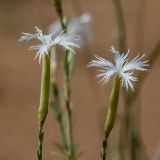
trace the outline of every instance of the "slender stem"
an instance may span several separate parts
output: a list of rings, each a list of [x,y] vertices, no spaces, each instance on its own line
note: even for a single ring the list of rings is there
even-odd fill
[[[139,79],[135,86],[135,91],[131,93],[131,92],[127,95],[125,97],[125,103],[126,101],[125,108],[124,120],[125,124],[125,131],[128,137],[130,137],[131,145],[130,144],[131,156],[129,157],[134,158],[132,152],[136,153],[134,151],[138,149],[137,145],[135,148],[135,141],[137,141],[137,143],[144,151],[145,149],[143,143],[143,142],[139,136],[137,132],[132,124],[132,116],[130,115],[131,109],[135,103],[137,99],[137,96],[138,98],[141,90],[141,87],[148,75],[149,74],[139,73],[138,77]],[[148,58],[150,61],[150,68],[151,70],[153,66],[158,58],[160,54],[160,41],[158,41],[158,42],[154,48],[151,52],[149,58]],[[130,132],[131,131],[133,132]],[[145,158],[146,160],[146,157]]]
[[[145,159],[146,160],[147,158],[146,152],[143,141],[142,140],[140,136],[136,126],[135,125],[135,118],[134,120],[132,113],[131,115],[132,109],[132,107],[135,102],[136,101],[132,101],[132,94],[128,94],[128,97],[126,97],[126,101],[124,102],[126,102],[125,107],[126,105],[125,113],[126,111],[124,118],[124,125],[125,129],[124,127],[125,135],[123,136],[128,137],[129,151],[129,155],[131,160]],[[136,118],[138,121],[139,124],[139,119]]]
[[[82,8],[81,4],[79,0],[71,0],[72,5],[75,13],[76,13],[77,16],[80,16],[82,12]]]
[[[142,86],[138,84],[142,84],[141,82],[143,81],[143,77],[141,78],[138,79],[140,79],[137,84],[135,88],[135,92],[134,93],[130,93],[130,100],[128,104],[126,104],[126,114],[128,110],[128,112],[129,113],[125,115],[126,117],[128,116],[127,120],[129,121],[124,123],[128,123],[128,127],[126,127],[126,131],[125,131],[128,136],[129,141],[130,157],[130,159],[135,160],[141,159],[141,155],[144,155],[144,153],[142,153],[142,143],[143,143],[138,131],[138,129],[133,125],[134,119],[132,114],[130,113],[129,112],[132,112],[131,109],[133,105],[136,101],[136,97],[138,96],[140,92],[138,91],[141,87]],[[148,0],[141,0],[140,3],[138,10],[138,13],[136,21],[137,21],[136,23],[135,42],[134,47],[135,51],[139,51],[143,49],[144,32],[146,11]],[[139,124],[140,121],[141,120],[137,118],[138,122],[137,124]],[[140,111],[136,112],[140,115]],[[140,106],[136,106],[139,108],[140,109]],[[139,77],[139,76],[141,77],[141,75],[137,76]],[[127,95],[126,98],[127,100]],[[138,117],[140,118],[140,116]],[[127,109],[128,108],[130,109]]]
[[[126,51],[126,29],[124,16],[122,7],[121,2],[120,0],[113,0],[113,2],[115,13],[117,25],[117,31],[115,36],[115,40],[116,46],[119,50],[122,53]],[[124,149],[124,144],[125,140],[124,133],[124,127],[122,122],[121,121],[120,132],[121,137],[119,139],[119,158],[120,160],[124,160],[124,154],[125,156]],[[124,95],[126,94],[124,90]]]
[[[44,135],[42,131],[42,126],[39,127],[38,136],[38,145],[37,158],[38,160],[42,160],[42,151],[43,137]]]
[[[69,150],[68,159],[70,160],[74,160],[75,158],[73,138],[72,120],[72,114],[71,101],[71,97],[70,80],[70,62],[69,57],[70,53],[69,50],[67,50],[65,51],[64,62],[64,76],[65,80],[64,84],[65,100],[66,107],[68,119],[68,131],[69,135],[68,140],[69,146],[68,144]],[[63,32],[67,32],[67,23],[64,22],[63,13],[62,7],[61,0],[52,0],[53,3],[56,9],[56,11],[59,17],[62,29],[65,31]]]
[[[117,30],[116,34],[117,32],[115,39],[116,39],[116,43],[117,47],[118,48],[120,52],[124,52],[126,49],[126,33],[125,22],[122,8],[120,0],[113,0],[113,1],[115,12],[117,24]]]
[[[42,133],[43,126],[47,116],[48,110],[49,93],[50,81],[50,62],[49,55],[45,54],[44,54],[42,58],[42,67],[41,84],[41,90],[40,99],[40,103],[38,111],[38,118],[39,126],[38,145],[37,158],[38,160],[42,160],[42,151],[43,135],[43,131]]]
[[[160,40],[159,40],[151,52],[148,58],[149,60],[150,69],[149,67],[150,71],[151,70],[157,60],[160,55]],[[133,96],[132,98],[134,102],[135,100],[138,96],[140,92],[141,87],[140,87],[144,82],[146,79],[148,75],[149,74],[139,73],[138,77],[139,79],[140,80],[136,83],[135,88],[135,93],[134,91]]]
[[[138,77],[139,81],[136,83],[135,87],[135,91],[131,93],[129,93],[127,97],[127,94],[125,98],[126,103],[125,112],[125,129],[126,133],[130,139],[131,144],[130,146],[130,150],[131,156],[130,154],[131,159],[135,160],[135,159],[140,156],[135,157],[136,155],[133,156],[134,153],[139,152],[143,149],[143,153],[144,151],[146,153],[144,144],[143,143],[143,142],[132,123],[132,116],[130,115],[131,109],[134,105],[138,98],[141,90],[141,87],[146,79],[148,75],[149,74],[139,73]],[[150,71],[154,65],[160,54],[160,41],[158,41],[158,42],[151,52],[149,58],[148,58],[150,61]],[[144,152],[142,155],[143,155],[144,159],[147,159],[147,156],[144,156]]]
[[[139,80],[135,85],[134,90],[134,92],[130,92],[127,97],[127,94],[125,98],[125,100],[126,98],[128,102],[126,103],[127,105],[125,106],[131,106],[129,105],[133,106],[135,101],[137,100],[135,99],[139,96],[141,89],[141,87],[146,79],[148,75],[149,74],[145,74],[141,72],[139,72],[138,76],[137,76]],[[148,58],[146,59],[149,59],[149,63],[150,69],[149,67],[150,71],[153,67],[156,61],[160,55],[160,40],[159,40],[151,52]]]
[[[68,121],[68,128],[69,138],[68,136],[69,140],[69,146],[70,152],[69,156],[70,154],[70,159],[74,159],[75,154],[74,151],[73,136],[72,121],[72,113],[71,100],[71,96],[70,81],[70,70],[69,55],[69,51],[66,51],[66,53],[64,59],[64,70],[65,82],[64,86],[65,92],[64,90],[65,94],[65,102],[67,111]]]
[[[135,106],[134,105],[134,109],[136,106],[137,111],[134,113],[136,114],[137,118],[136,117],[137,121],[136,126],[134,124],[133,126],[134,120],[133,114],[132,116],[131,114],[130,121],[130,159],[136,160],[141,159],[146,159],[146,152],[144,152],[145,149],[143,143],[142,139],[141,139],[139,131],[140,131],[140,127],[138,130],[137,127],[137,125],[140,125],[141,117],[141,108],[140,104]],[[148,4],[148,0],[141,0],[139,3],[137,16],[136,19],[135,33],[134,48],[135,52],[143,50],[144,34],[145,29],[146,11]],[[143,78],[139,78],[138,85],[138,90],[137,89],[137,84],[136,86],[135,92],[133,97],[131,99],[130,97],[131,101],[129,104],[130,108],[137,102],[137,98],[140,92],[139,91],[137,91],[142,87],[139,84],[139,81],[143,81]],[[142,158],[142,154],[143,156],[145,158]],[[140,77],[142,76],[140,75],[139,75]],[[133,95],[132,93],[131,96]],[[147,75],[146,73],[145,75]],[[137,115],[139,115],[138,117]]]
[[[51,105],[54,111],[55,115],[60,131],[62,143],[64,148],[64,152],[67,153],[68,147],[65,133],[65,129],[63,121],[63,114],[61,110],[60,105],[59,96],[58,87],[55,80],[52,80],[51,83],[53,97],[53,101],[52,101]]]
[[[120,79],[118,75],[117,74],[114,78],[114,80],[112,89],[110,99],[108,111],[107,116],[105,123],[104,129],[105,137],[102,143],[102,148],[101,159],[104,160],[106,159],[106,153],[108,138],[113,128],[115,122],[117,111],[119,99],[120,83]]]
[[[67,25],[64,23],[63,16],[62,4],[61,0],[51,0],[52,5],[55,7],[57,15],[59,16],[60,21],[62,29],[66,32],[67,32]]]

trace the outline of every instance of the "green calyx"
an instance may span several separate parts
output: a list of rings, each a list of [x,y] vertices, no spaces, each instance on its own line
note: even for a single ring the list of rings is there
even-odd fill
[[[38,118],[39,124],[42,126],[43,125],[45,120],[47,116],[48,110],[49,96],[50,80],[50,60],[49,55],[45,54],[44,53],[42,60],[42,68],[41,83],[41,90],[40,99],[40,103],[38,111]]]

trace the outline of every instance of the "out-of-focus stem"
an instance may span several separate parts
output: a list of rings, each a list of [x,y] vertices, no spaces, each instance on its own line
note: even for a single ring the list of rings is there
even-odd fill
[[[129,127],[126,128],[129,135],[128,134],[129,139],[130,157],[131,160],[137,160],[142,158],[142,154],[143,155],[145,154],[141,152],[144,150],[143,143],[139,134],[139,132],[136,128],[133,123],[134,119],[133,115],[131,114],[129,118],[129,122],[127,122]],[[148,2],[148,0],[141,0],[139,5],[138,8],[138,12],[136,22],[136,28],[134,49],[137,53],[137,51],[141,51],[143,49],[144,31],[145,22],[146,10]],[[133,105],[136,101],[137,102],[136,98],[139,95],[141,86],[140,87],[139,82],[142,80],[143,82],[143,77],[141,80],[141,76],[140,75],[139,80],[135,88],[135,92],[134,93],[130,93],[130,100],[128,104],[126,104],[129,109],[128,109],[129,111],[127,112],[131,112],[131,109]],[[138,116],[140,117],[141,112],[140,113],[140,106],[137,106],[137,109],[139,109],[136,113],[140,115]],[[140,118],[139,118],[137,125],[138,123],[139,125]],[[126,102],[128,97],[126,95]],[[144,156],[146,160],[146,158],[144,155],[143,158]],[[126,114],[125,116],[127,116]],[[142,74],[143,76],[143,73]],[[138,117],[137,118],[138,120]]]
[[[142,73],[139,73],[137,77],[138,77],[139,81],[135,84],[135,91],[128,94],[128,97],[126,94],[125,100],[126,104],[125,105],[126,107],[125,112],[124,116],[125,115],[124,119],[125,123],[125,129],[129,135],[128,135],[130,138],[130,151],[131,155],[129,156],[134,160],[141,155],[136,155],[137,153],[138,148],[140,149],[138,150],[143,149],[143,150],[145,149],[143,145],[143,143],[139,136],[137,132],[134,128],[132,123],[132,119],[130,114],[132,106],[134,105],[136,101],[139,96],[141,89],[141,87],[143,84],[148,75],[141,72]],[[160,41],[158,41],[158,42],[154,48],[151,52],[149,57],[150,71],[151,69],[158,58],[160,54]],[[143,157],[146,159],[146,158],[144,155]]]
[[[151,52],[148,58],[149,60],[149,67],[150,67],[149,69],[151,70],[159,56],[160,56],[160,40],[159,40]],[[138,77],[139,81],[136,83],[135,88],[135,92],[133,94],[132,99],[134,103],[135,100],[138,96],[140,92],[141,87],[140,87],[144,82],[148,75],[149,74],[145,74],[141,72],[142,73],[139,73]]]
[[[139,80],[137,82],[135,85],[134,90],[134,92],[130,92],[128,95],[127,97],[126,95],[126,106],[129,106],[131,108],[134,104],[135,101],[136,103],[136,98],[139,96],[141,87],[148,75],[149,74],[142,73],[144,72],[139,72],[138,76],[137,76]],[[150,71],[154,65],[154,64],[158,58],[160,54],[160,41],[158,41],[158,42],[154,48],[151,52],[148,58],[146,59],[149,59],[149,63],[150,69],[149,67]]]
[[[105,123],[104,130],[105,137],[102,143],[102,149],[101,158],[102,160],[106,160],[106,152],[108,140],[108,138],[113,128],[115,121],[116,118],[118,105],[119,99],[120,82],[120,79],[118,75],[117,74],[114,78],[113,85],[110,98],[108,111],[107,116]]]
[[[47,116],[48,110],[49,95],[50,79],[50,62],[49,55],[45,54],[44,54],[42,58],[42,67],[41,84],[41,90],[40,99],[40,103],[38,111],[38,118],[39,128],[38,141],[38,145],[37,158],[38,160],[42,160],[42,151],[43,135],[43,131],[42,133],[43,126]]]
[[[146,16],[146,12],[148,1],[149,0],[140,0],[140,3],[138,8],[138,12],[136,20],[136,24],[135,29],[136,29],[135,34],[135,42],[134,46],[135,44],[134,48],[137,53],[138,50],[138,52],[142,50],[143,48],[144,34],[145,20]]]
[[[125,22],[122,8],[121,3],[121,1],[119,0],[113,0],[114,8],[116,17],[117,25],[117,31],[115,37],[116,46],[119,50],[121,53],[125,51],[126,49],[126,35]]]
[[[80,16],[82,12],[81,5],[80,1],[78,0],[71,0],[71,2],[73,6],[73,8],[75,12],[77,15],[78,16]]]
[[[149,74],[142,73],[144,72],[139,72],[139,74],[137,76],[139,80],[136,83],[134,88],[134,92],[131,92],[127,95],[130,95],[126,98],[129,100],[127,100],[129,104],[126,104],[130,106],[134,105],[134,101],[135,102],[137,97],[139,96],[141,87],[144,82],[146,79],[148,75]],[[146,59],[149,59],[149,69],[151,70],[159,56],[160,56],[160,39],[158,42],[151,52],[148,58]]]

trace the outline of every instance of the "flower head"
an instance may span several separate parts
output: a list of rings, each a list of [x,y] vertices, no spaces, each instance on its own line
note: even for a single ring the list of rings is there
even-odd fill
[[[93,36],[92,38],[91,24],[90,26],[92,20],[92,16],[88,13],[85,13],[80,16],[71,18],[68,23],[68,30],[69,32],[73,32],[75,34],[82,35],[80,36],[84,39],[87,39],[88,41],[88,42],[92,43]],[[49,28],[49,33],[52,33],[55,29],[59,31],[62,31],[60,22],[58,21],[56,21],[50,25]]]
[[[102,69],[98,70],[101,72],[97,75],[98,79],[99,77],[102,78],[101,81],[104,85],[105,84],[109,81],[111,77],[117,74],[120,78],[123,86],[128,90],[128,86],[129,86],[134,90],[133,88],[132,81],[136,81],[139,80],[135,77],[133,75],[134,70],[146,71],[147,70],[146,67],[150,65],[146,64],[148,63],[148,60],[142,61],[145,55],[144,54],[141,56],[136,56],[133,60],[129,61],[128,54],[129,56],[129,51],[128,49],[128,53],[124,54],[125,53],[120,54],[118,50],[117,52],[112,46],[110,51],[111,51],[114,57],[115,64],[114,62],[114,64],[111,62],[99,56],[95,56],[96,58],[96,60],[92,60],[87,66],[88,67],[98,67]]]
[[[39,57],[39,61],[40,63],[43,54],[48,54],[48,52],[51,48],[53,46],[58,45],[56,44],[60,45],[74,53],[75,53],[72,47],[76,47],[79,48],[78,41],[79,43],[80,38],[81,37],[77,35],[73,35],[69,33],[64,33],[63,31],[59,34],[57,35],[55,32],[47,35],[45,34],[43,34],[42,30],[37,27],[35,27],[36,31],[37,32],[32,34],[28,33],[22,33],[22,35],[19,40],[21,42],[27,42],[32,39],[37,39],[42,43],[37,45],[29,47],[30,50],[37,50],[37,53],[35,58]]]

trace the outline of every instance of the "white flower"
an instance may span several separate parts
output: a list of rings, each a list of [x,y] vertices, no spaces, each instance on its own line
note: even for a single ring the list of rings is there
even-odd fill
[[[146,67],[150,65],[146,64],[148,63],[148,60],[142,61],[142,59],[145,55],[144,54],[141,56],[136,56],[133,60],[129,61],[128,54],[129,56],[129,49],[127,54],[121,53],[123,54],[121,54],[113,48],[112,46],[110,51],[111,51],[114,57],[115,64],[99,56],[95,56],[96,58],[96,60],[92,60],[87,66],[88,67],[97,67],[102,68],[98,71],[102,72],[97,75],[98,79],[99,77],[102,78],[101,81],[104,85],[105,84],[110,80],[110,78],[116,74],[119,75],[120,78],[123,86],[128,90],[128,86],[129,86],[134,90],[133,88],[132,81],[136,81],[139,80],[135,77],[133,75],[134,70],[146,71],[147,70]]]
[[[91,16],[89,13],[85,13],[78,17],[74,17],[70,19],[72,20],[69,20],[68,25],[68,30],[69,32],[73,32],[75,34],[81,35],[81,37],[85,38],[83,39],[87,39],[90,42],[92,42],[92,33],[90,24],[91,22],[92,17]],[[60,22],[58,21],[56,21],[50,25],[49,28],[49,33],[52,33],[55,29],[59,31],[62,31]]]
[[[72,47],[76,47],[79,48],[79,45],[78,45],[80,38],[81,37],[77,35],[73,35],[69,33],[64,33],[63,31],[59,34],[57,35],[55,32],[47,35],[43,34],[41,30],[37,27],[35,27],[36,31],[37,32],[32,34],[28,33],[22,33],[22,35],[19,40],[21,42],[27,41],[25,42],[27,42],[32,39],[37,39],[42,43],[37,45],[29,47],[30,50],[37,50],[37,53],[35,58],[39,57],[39,61],[40,63],[43,54],[48,54],[48,52],[51,48],[53,46],[58,45],[56,44],[60,45],[74,53],[75,53]]]

